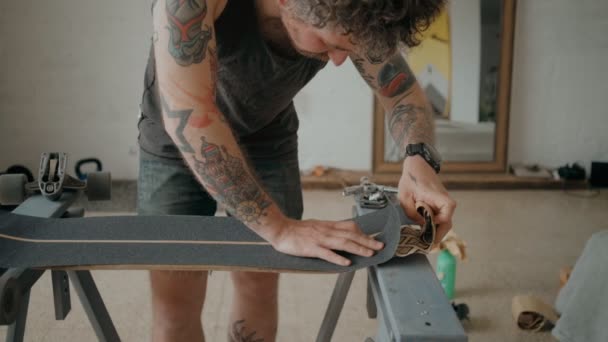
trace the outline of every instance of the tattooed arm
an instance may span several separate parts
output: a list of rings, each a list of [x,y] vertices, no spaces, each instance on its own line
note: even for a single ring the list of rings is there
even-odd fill
[[[261,234],[272,233],[263,231],[265,218],[279,215],[277,207],[263,190],[248,165],[230,129],[215,103],[215,89],[217,62],[213,25],[215,17],[216,3],[212,1],[198,0],[162,0],[155,2],[153,12],[156,39],[154,45],[158,78],[165,129],[174,141],[188,165],[210,194],[225,206],[229,212],[247,224],[258,229]]]
[[[403,153],[407,144],[418,143],[425,143],[433,146],[435,141],[434,136],[434,120],[431,107],[427,100],[425,95],[402,55],[399,52],[387,60],[377,64],[372,63],[368,60],[355,54],[351,55],[351,60],[363,78],[374,91],[387,114],[388,127],[392,137]],[[455,202],[449,196],[441,181],[434,170],[421,156],[404,158],[401,178],[399,184],[399,199],[409,217],[418,217],[415,207],[416,201],[422,201],[430,205],[436,214],[435,221],[438,225],[437,237],[440,241],[452,226],[452,217],[455,207]]]
[[[431,110],[425,96],[405,60],[399,53],[382,63],[374,65],[365,59],[356,55],[352,55],[351,59],[362,77],[373,90],[387,113],[388,127],[395,142],[404,152],[406,144],[423,142],[432,145],[434,144],[434,125]]]
[[[164,127],[180,151],[185,161],[206,190],[232,214],[269,242],[278,250],[288,254],[320,258],[339,264],[349,264],[348,260],[330,250],[342,250],[361,255],[372,255],[372,249],[379,249],[378,242],[360,233],[353,222],[349,224],[317,221],[299,221],[288,219],[264,190],[241,150],[229,126],[215,103],[215,92],[217,80],[217,69],[216,42],[214,32],[214,22],[223,9],[226,0],[159,0],[154,4],[153,13],[155,33],[154,46],[158,79],[162,105]]]

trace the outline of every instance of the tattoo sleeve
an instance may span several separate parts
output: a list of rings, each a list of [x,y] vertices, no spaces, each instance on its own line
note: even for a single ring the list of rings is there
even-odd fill
[[[272,203],[254,178],[248,171],[244,160],[229,153],[225,146],[221,146],[208,142],[206,138],[202,136],[200,156],[194,156],[195,164],[195,171],[204,180],[207,190],[223,203],[231,214],[247,223],[259,223],[260,217],[265,215],[265,211]]]
[[[399,147],[404,148],[409,143],[426,142],[424,143],[434,144],[434,134],[432,118],[427,106],[423,107],[410,103],[398,103],[393,109],[389,115],[389,129],[396,143]]]
[[[172,110],[169,106],[164,97],[161,94],[161,101],[164,112],[167,118],[172,119],[176,119],[180,120],[174,133],[177,139],[179,144],[177,146],[179,150],[183,153],[194,153],[195,151],[185,137],[184,134],[185,129],[193,111],[193,109],[177,110]]]
[[[213,4],[209,8],[206,0],[165,0],[158,3],[154,16],[156,29],[161,31],[159,43],[155,45],[156,61],[163,124],[166,131],[179,150],[185,162],[199,182],[216,200],[224,205],[227,211],[264,237],[265,232],[270,237],[278,227],[276,218],[281,219],[281,212],[264,189],[255,172],[250,166],[235,137],[215,101],[218,81],[217,73],[221,65],[212,29],[211,16]]]
[[[380,69],[377,78],[379,89],[379,94],[385,97],[392,98],[405,93],[415,84],[416,80],[414,76],[401,54],[397,54],[389,59]]]
[[[364,64],[365,60],[359,56],[353,55],[351,59],[354,65],[358,71],[361,76],[372,89],[376,90],[377,88],[374,83],[374,77],[368,73],[364,66]]]
[[[206,0],[167,0],[165,6],[168,22],[167,28],[170,34],[168,50],[171,55],[179,65],[186,66],[202,62],[205,57],[208,44],[212,37],[211,28],[202,23],[207,14],[207,7]]]
[[[222,203],[231,214],[247,224],[252,223],[260,223],[260,218],[266,215],[266,209],[271,206],[272,202],[250,170],[244,157],[235,153],[230,153],[225,144],[215,143],[210,142],[204,135],[200,137],[200,130],[194,130],[200,138],[200,147],[198,153],[190,142],[193,138],[188,139],[187,127],[198,129],[209,125],[201,125],[201,120],[206,120],[207,115],[193,114],[194,109],[184,109],[176,110],[171,108],[162,95],[161,100],[163,108],[165,121],[174,120],[178,122],[166,127],[175,127],[171,133],[178,148],[187,160],[193,161],[192,169],[201,180],[207,191],[217,200]]]
[[[398,148],[404,149],[407,144],[424,142],[430,144],[434,144],[434,123],[432,114],[423,91],[417,85],[417,80],[400,51],[385,61],[380,65],[375,67],[363,60],[359,62],[369,71],[372,70],[376,77],[376,93],[380,102],[386,110],[387,116],[388,128]]]

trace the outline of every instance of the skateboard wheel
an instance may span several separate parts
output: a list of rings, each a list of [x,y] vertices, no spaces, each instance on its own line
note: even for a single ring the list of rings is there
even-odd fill
[[[16,319],[20,304],[21,300],[21,292],[17,282],[14,278],[9,278],[4,282],[0,282],[0,325],[9,325],[13,323]]]
[[[24,201],[26,193],[25,189],[25,185],[27,180],[26,176],[22,174],[6,174],[0,176],[0,205],[6,205],[4,206],[15,205],[19,205]]]
[[[87,181],[86,192],[87,196],[90,201],[94,201],[111,200],[111,174],[108,172],[94,172],[87,175]]]

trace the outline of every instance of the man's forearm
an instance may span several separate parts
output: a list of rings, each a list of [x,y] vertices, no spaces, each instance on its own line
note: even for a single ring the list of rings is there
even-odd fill
[[[418,84],[415,76],[403,57],[401,53],[397,53],[380,67],[377,73],[377,86],[376,90],[388,114],[388,127],[395,142],[402,150],[407,144],[424,142],[432,145],[434,141],[434,124],[431,109],[424,93]]]
[[[387,111],[388,127],[396,145],[403,149],[409,144],[423,142],[434,146],[434,124],[432,112],[424,94],[418,85],[414,85],[412,91],[401,98],[389,107]]]
[[[163,126],[181,153],[185,161],[205,189],[233,215],[267,240],[280,228],[285,217],[264,190],[251,169],[222,113],[217,107],[215,102],[218,70],[217,43],[214,35],[215,7],[217,3],[204,0],[181,1],[175,0],[160,1],[154,10],[154,21],[155,37],[153,41],[156,61],[156,73],[162,108]]]
[[[352,62],[368,85],[373,89],[387,114],[389,130],[395,142],[403,150],[407,144],[424,142],[432,145],[434,141],[434,124],[432,112],[425,95],[418,84],[415,77],[400,51],[382,63],[374,63],[356,54],[351,55]]]
[[[229,213],[240,220],[264,238],[269,239],[276,234],[283,216],[278,207],[264,190],[249,166],[229,127],[222,122],[209,122],[212,118],[204,117],[210,113],[202,114],[193,109],[175,109],[169,103],[169,99],[165,96],[161,96],[165,123],[165,127],[183,156],[187,164],[204,187],[216,200],[224,206]],[[200,126],[213,125],[212,129]],[[215,117],[223,117],[220,113]]]

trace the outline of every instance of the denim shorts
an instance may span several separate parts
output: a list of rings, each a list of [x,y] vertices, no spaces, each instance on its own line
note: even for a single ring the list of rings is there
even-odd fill
[[[139,215],[192,215],[213,216],[217,209],[217,203],[205,190],[195,177],[193,173],[182,159],[169,159],[153,155],[143,150],[140,150],[137,211]],[[296,219],[301,219],[303,210],[302,194],[298,161],[297,157],[284,160],[258,160],[250,162],[264,189],[286,216]]]

